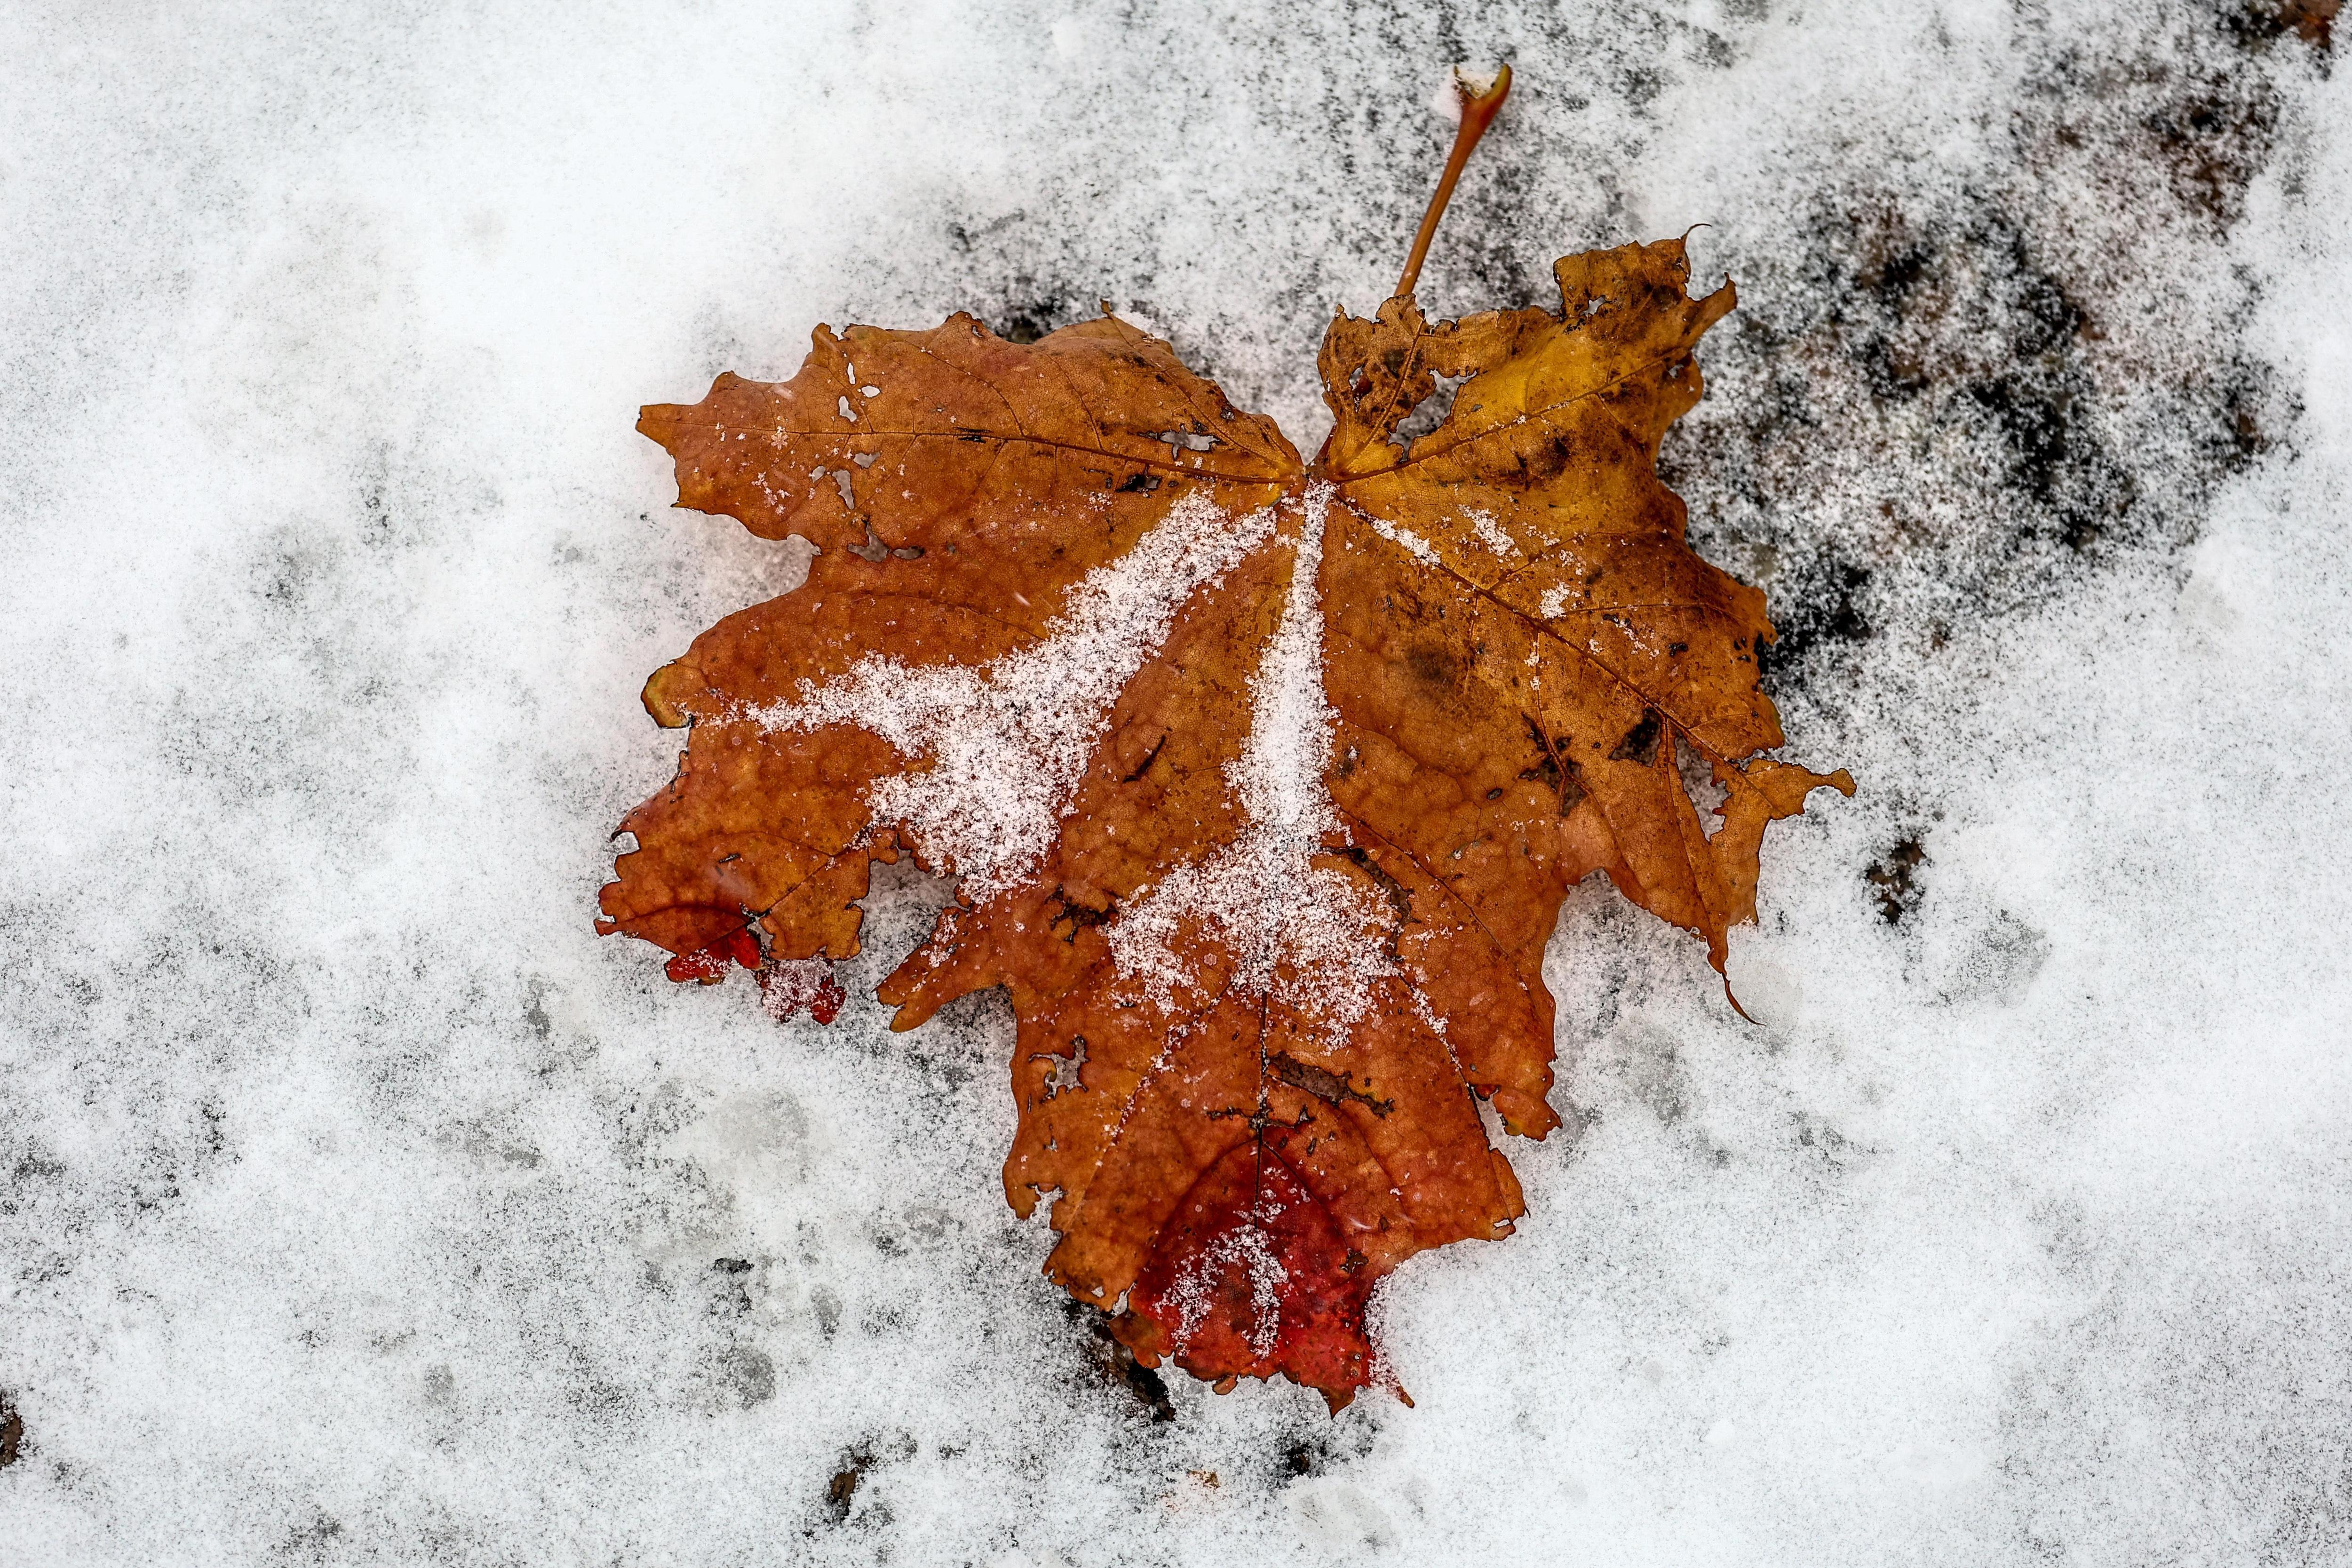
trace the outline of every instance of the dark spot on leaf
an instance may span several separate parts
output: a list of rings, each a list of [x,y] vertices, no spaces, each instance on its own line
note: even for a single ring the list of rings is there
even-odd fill
[[[1571,444],[1566,436],[1553,436],[1522,458],[1523,470],[1528,481],[1535,484],[1547,483],[1556,479],[1567,468],[1574,455]]]
[[[1392,1100],[1377,1100],[1351,1087],[1348,1078],[1314,1065],[1298,1061],[1285,1053],[1277,1052],[1267,1058],[1267,1065],[1280,1080],[1336,1106],[1351,1100],[1364,1105],[1379,1117],[1386,1117],[1395,1107]]]
[[[1072,929],[1064,941],[1074,942],[1078,930],[1099,927],[1108,921],[1117,913],[1118,903],[1115,899],[1107,900],[1105,907],[1098,910],[1071,900],[1065,889],[1057,887],[1052,898],[1055,912],[1051,923],[1056,927],[1066,921]]]
[[[1655,709],[1645,709],[1641,720],[1627,732],[1609,754],[1611,761],[1631,760],[1643,766],[1652,765],[1655,760],[1662,727],[1661,717]]]
[[[1540,782],[1558,792],[1559,799],[1559,815],[1566,817],[1582,800],[1586,793],[1579,775],[1579,767],[1573,756],[1569,753],[1566,737],[1549,737],[1532,717],[1526,718],[1530,736],[1539,752],[1537,762],[1518,773],[1520,781]]]
[[[1121,784],[1133,784],[1141,779],[1160,754],[1169,737],[1169,732],[1163,731],[1134,770],[1121,779]]]
[[[1426,684],[1450,690],[1458,683],[1461,668],[1460,659],[1449,650],[1437,646],[1420,646],[1410,650],[1405,657],[1405,666],[1412,676]]]

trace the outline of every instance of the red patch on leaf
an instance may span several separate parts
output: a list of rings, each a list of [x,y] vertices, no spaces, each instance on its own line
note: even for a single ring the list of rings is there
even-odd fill
[[[665,972],[669,979],[681,983],[692,981],[706,984],[716,984],[724,979],[730,962],[748,969],[757,969],[762,959],[758,941],[748,929],[740,928],[699,950],[677,956],[667,964]]]
[[[1324,1392],[1334,1414],[1351,1400],[1354,1390],[1371,1381],[1372,1352],[1365,1327],[1366,1309],[1377,1275],[1362,1252],[1349,1247],[1338,1224],[1281,1154],[1290,1129],[1277,1127],[1226,1153],[1195,1185],[1164,1227],[1115,1328],[1147,1365],[1171,1355],[1189,1372],[1229,1383],[1234,1373],[1262,1378],[1279,1373]]]

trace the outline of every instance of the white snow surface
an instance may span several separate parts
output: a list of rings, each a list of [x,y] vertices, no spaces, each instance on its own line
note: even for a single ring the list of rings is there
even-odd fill
[[[0,1479],[0,1556],[9,1563],[2328,1563],[2352,1560],[2352,1025],[2341,858],[2352,680],[2346,516],[2352,390],[2352,102],[2329,55],[2246,5],[1718,0],[1643,6],[676,5],[249,4],[226,8],[16,5],[0,14],[0,605],[18,686],[0,883],[0,1390],[23,1435]],[[1788,639],[1772,678],[1795,759],[1859,779],[1767,843],[1761,921],[1732,942],[1741,1022],[1694,943],[1590,883],[1571,895],[1552,949],[1563,1131],[1509,1149],[1531,1209],[1514,1237],[1412,1259],[1377,1299],[1386,1361],[1417,1404],[1169,1380],[1170,1421],[1108,1376],[1039,1268],[1052,1237],[1003,1207],[1011,1015],[991,995],[897,1036],[869,994],[947,895],[904,868],[880,878],[840,1021],[774,1023],[751,985],[672,986],[649,948],[591,932],[613,825],[675,766],[636,690],[710,621],[792,584],[806,553],[669,505],[668,463],[630,428],[639,403],[697,398],[717,371],[788,376],[817,321],[1051,328],[1113,300],[1312,450],[1322,431],[1312,352],[1331,308],[1378,305],[1453,130],[1425,105],[1449,63],[1510,60],[1515,95],[1459,192],[1422,284],[1433,313],[1542,300],[1554,255],[1690,229],[1698,287],[1729,271],[1742,300],[1701,352],[1709,394],[1664,448],[1702,552],[1767,591]]]

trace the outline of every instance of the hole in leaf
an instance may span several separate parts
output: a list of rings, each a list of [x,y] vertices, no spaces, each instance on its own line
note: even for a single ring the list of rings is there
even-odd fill
[[[1449,416],[1458,390],[1469,377],[1438,375],[1434,378],[1435,389],[1413,406],[1395,426],[1391,437],[1391,441],[1405,446],[1437,428]]]
[[[1718,811],[1728,797],[1728,789],[1716,781],[1713,764],[1687,742],[1678,731],[1675,735],[1675,759],[1683,786],[1697,815],[1704,835],[1711,839],[1726,824]]]
[[[1611,760],[1619,761],[1631,760],[1645,767],[1654,763],[1661,730],[1661,718],[1655,709],[1645,709],[1641,720],[1629,731],[1609,754]]]
[[[1045,1053],[1034,1053],[1030,1059],[1049,1061],[1052,1065],[1045,1086],[1045,1098],[1051,1100],[1063,1093],[1082,1089],[1081,1072],[1087,1059],[1087,1043],[1084,1036],[1073,1036],[1071,1052],[1066,1056]]]

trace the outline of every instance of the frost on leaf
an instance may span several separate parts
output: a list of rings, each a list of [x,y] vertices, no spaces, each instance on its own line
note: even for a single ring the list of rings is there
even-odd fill
[[[772,1011],[832,1016],[822,962],[854,955],[870,862],[907,855],[960,879],[959,899],[879,992],[906,1029],[974,989],[1008,987],[1020,1023],[1012,1072],[1021,1116],[1003,1184],[1024,1216],[1052,1196],[1049,1273],[1082,1301],[1118,1310],[1117,1331],[1147,1365],[1168,1358],[1208,1380],[1286,1373],[1342,1405],[1377,1374],[1364,1316],[1375,1283],[1422,1249],[1509,1234],[1522,1196],[1478,1110],[1530,1138],[1551,1130],[1552,1005],[1539,966],[1567,889],[1599,869],[1638,905],[1703,937],[1719,970],[1728,927],[1753,916],[1761,835],[1830,777],[1758,756],[1783,740],[1757,678],[1764,601],[1685,548],[1683,507],[1654,475],[1659,438],[1700,395],[1693,349],[1733,291],[1691,300],[1678,241],[1568,258],[1557,267],[1562,305],[1428,323],[1408,294],[1330,327],[1319,364],[1336,427],[1313,463],[1145,334],[1109,316],[1016,346],[961,314],[930,331],[821,331],[799,375],[776,385],[722,376],[701,404],[646,407],[639,426],[675,456],[683,504],[819,547],[804,585],[720,622],[646,686],[656,721],[689,730],[677,777],[621,824],[637,840],[603,895],[603,928],[658,942],[681,981],[758,968]],[[1722,800],[1711,832],[1684,784],[1686,758],[1709,766]],[[1398,428],[1443,384],[1454,395],[1442,421],[1409,438]]]

